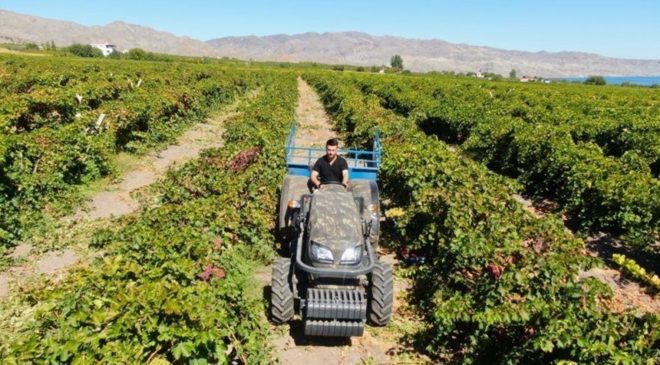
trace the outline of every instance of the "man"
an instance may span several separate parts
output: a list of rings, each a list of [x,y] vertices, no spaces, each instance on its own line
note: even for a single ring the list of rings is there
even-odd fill
[[[310,179],[314,189],[319,189],[322,184],[332,183],[333,182],[340,183],[346,188],[348,188],[349,174],[348,162],[342,157],[337,155],[338,141],[335,137],[326,141],[326,155],[318,159],[314,165],[312,170]]]

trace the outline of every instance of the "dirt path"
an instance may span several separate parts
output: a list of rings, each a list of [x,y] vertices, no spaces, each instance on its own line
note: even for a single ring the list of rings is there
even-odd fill
[[[144,192],[145,188],[164,176],[168,170],[176,167],[196,157],[204,149],[219,147],[223,145],[222,135],[225,121],[238,115],[237,109],[242,101],[254,97],[254,92],[229,105],[203,123],[194,125],[179,137],[176,144],[170,146],[159,152],[152,152],[133,162],[119,180],[92,195],[88,205],[80,209],[74,214],[61,220],[60,225],[43,240],[65,241],[73,244],[69,247],[40,252],[32,244],[24,243],[17,246],[12,255],[26,263],[8,269],[0,274],[0,300],[8,296],[14,291],[19,291],[22,285],[45,274],[55,281],[65,273],[66,269],[85,261],[87,256],[97,254],[88,250],[87,245],[91,231],[110,223],[112,219],[135,212],[141,208],[147,199],[143,195],[138,198],[136,192]],[[57,243],[50,247],[59,247]]]
[[[405,304],[404,297],[410,285],[406,280],[395,276],[394,291],[393,319],[389,326],[381,328],[366,326],[364,336],[343,339],[318,337],[317,338],[304,337],[301,320],[295,320],[290,324],[272,327],[274,336],[271,342],[281,364],[327,365],[336,364],[366,364],[419,363],[419,360],[410,360],[402,349],[399,338],[405,333],[404,327],[409,327],[410,319],[403,316]],[[322,147],[327,139],[337,136],[331,129],[331,121],[324,109],[315,91],[304,80],[298,79],[299,101],[296,110],[296,120],[298,124],[295,145],[301,147]],[[255,275],[263,293],[267,293],[270,285],[271,269],[269,265],[260,269]],[[393,254],[384,254],[380,258],[392,263],[396,270],[398,263]]]
[[[120,216],[131,213],[139,209],[142,204],[130,194],[155,182],[164,175],[170,168],[174,168],[196,157],[204,149],[221,147],[224,141],[220,138],[224,130],[223,125],[224,121],[236,115],[237,111],[231,110],[209,119],[205,123],[196,125],[183,134],[176,145],[172,145],[162,151],[149,154],[135,169],[125,174],[120,182],[111,186],[106,190],[98,193],[93,196],[88,207],[82,209],[74,216],[74,220],[83,219],[100,219]]]
[[[296,109],[297,132],[294,144],[299,147],[324,147],[326,141],[331,138],[337,137],[336,133],[331,130],[331,120],[325,110],[316,92],[303,80],[299,78],[298,83],[299,100]]]

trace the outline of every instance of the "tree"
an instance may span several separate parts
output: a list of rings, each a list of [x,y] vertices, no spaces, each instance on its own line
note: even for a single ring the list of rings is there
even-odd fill
[[[517,73],[515,69],[512,69],[509,74],[509,78],[513,80],[513,79],[517,79]]]
[[[47,42],[42,45],[42,49],[48,51],[55,51],[57,50],[54,40],[53,42],[52,40]]]
[[[103,57],[103,54],[101,50],[90,45],[86,45],[75,43],[70,46],[66,48],[67,52],[80,57]]]
[[[24,44],[24,48],[26,50],[39,50],[39,46],[35,43],[32,42]]]
[[[56,50],[54,47],[54,43],[51,41],[47,41],[49,42],[44,43],[41,45],[41,49],[45,51],[52,51]],[[50,45],[53,44],[52,46]]]
[[[584,82],[584,84],[591,85],[605,85],[608,83],[607,82],[603,76],[589,76]]]
[[[134,48],[129,50],[127,54],[127,58],[133,60],[143,60],[147,59],[149,55],[148,54],[147,52],[140,48]]]
[[[402,70],[403,70],[403,60],[401,56],[397,54],[391,57],[391,67],[399,71]]]
[[[115,50],[113,50],[107,57],[110,59],[120,59],[122,58],[122,54],[119,52]]]

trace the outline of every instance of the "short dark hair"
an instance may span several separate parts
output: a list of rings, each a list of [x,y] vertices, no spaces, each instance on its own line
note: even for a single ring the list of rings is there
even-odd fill
[[[338,146],[338,139],[336,138],[330,138],[332,139],[328,139],[326,143],[326,146]]]

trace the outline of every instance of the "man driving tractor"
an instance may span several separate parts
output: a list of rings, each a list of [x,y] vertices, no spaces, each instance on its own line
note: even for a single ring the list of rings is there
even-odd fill
[[[270,313],[274,323],[288,323],[297,315],[302,319],[305,336],[353,337],[363,335],[366,322],[376,326],[387,326],[392,315],[393,295],[392,265],[379,259],[378,252],[380,205],[377,175],[381,152],[378,133],[374,138],[373,151],[350,150],[351,164],[338,155],[338,140],[333,138],[326,142],[325,155],[316,161],[293,155],[296,126],[294,122],[287,147],[287,174],[282,185],[279,208],[279,230],[282,234],[284,255],[273,262],[271,278]],[[306,152],[308,156],[318,156],[322,148],[297,148]],[[347,190],[350,172],[350,189]],[[359,158],[362,154],[371,158]]]
[[[319,189],[322,184],[334,183],[343,185],[346,188],[348,188],[349,174],[349,169],[347,161],[342,157],[337,154],[338,145],[338,141],[335,137],[331,139],[327,140],[325,148],[326,150],[326,154],[317,160],[313,166],[310,179],[313,185],[313,190]]]

